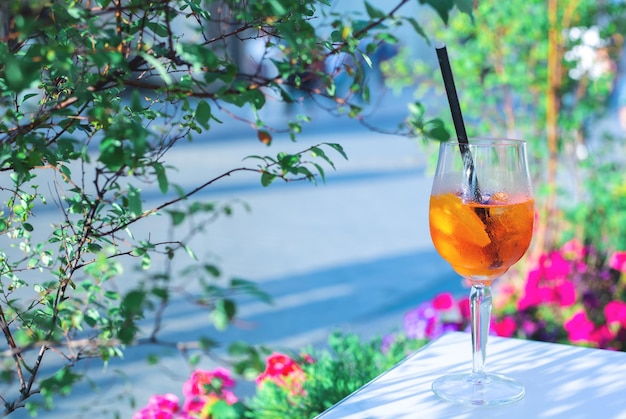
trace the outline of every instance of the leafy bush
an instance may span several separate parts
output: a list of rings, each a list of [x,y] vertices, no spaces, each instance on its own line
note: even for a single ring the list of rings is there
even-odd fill
[[[207,313],[208,324],[222,330],[236,317],[236,294],[247,293],[266,298],[255,285],[237,278],[224,278],[218,267],[194,254],[192,241],[217,219],[234,213],[231,203],[195,200],[199,193],[232,174],[255,174],[265,187],[275,181],[324,180],[325,165],[334,166],[328,151],[344,156],[339,144],[321,144],[296,152],[254,156],[244,164],[209,175],[204,170],[193,173],[194,184],[175,184],[169,151],[193,140],[214,138],[211,130],[228,118],[250,128],[251,139],[270,146],[274,132],[287,134],[294,141],[311,117],[300,114],[270,125],[263,110],[269,102],[290,106],[316,97],[325,109],[359,119],[370,90],[363,77],[370,56],[381,45],[399,42],[390,29],[406,23],[425,36],[415,19],[398,13],[407,0],[397,0],[386,13],[365,2],[365,15],[350,11],[335,13],[328,0],[260,0],[238,1],[206,0],[3,0],[0,9],[0,215],[0,329],[1,335],[0,400],[3,416],[26,407],[34,416],[43,408],[51,408],[59,395],[68,395],[74,386],[88,378],[73,367],[94,358],[107,362],[113,357],[121,357],[129,344],[146,344],[176,347],[192,363],[217,345],[213,336],[193,336],[193,342],[168,342],[160,333],[167,316],[167,306],[178,297]],[[428,0],[444,20],[456,5],[470,13],[467,0],[441,2]],[[160,228],[140,236],[138,226],[156,216],[163,216]],[[337,92],[335,79],[340,76],[351,86],[343,96]],[[138,277],[125,273],[123,261],[142,270]],[[262,51],[253,63],[247,62],[251,44]],[[327,71],[328,58],[346,58]],[[193,263],[178,276],[178,264]]]
[[[280,417],[302,419],[314,417],[344,398],[404,358],[410,351],[423,345],[425,341],[401,339],[383,349],[382,339],[375,339],[364,343],[355,335],[333,334],[329,339],[330,351],[323,351],[313,355],[309,361],[302,364],[304,378],[299,391],[287,390],[277,382],[262,382],[256,394],[249,403],[250,411],[246,417],[264,419],[268,419]]]
[[[427,343],[425,339],[408,339],[401,335],[384,345],[382,339],[374,339],[365,343],[357,335],[336,333],[329,336],[329,349],[315,351],[309,350],[300,355],[289,356],[281,353],[273,353],[267,357],[265,369],[256,379],[257,392],[250,400],[240,401],[228,390],[233,384],[229,374],[222,370],[206,371],[196,370],[182,389],[186,400],[181,407],[175,394],[155,395],[146,405],[135,414],[134,419],[149,419],[158,417],[165,419],[181,418],[219,419],[242,418],[267,419],[285,418],[296,419],[311,419],[327,409],[390,368],[410,353]],[[190,383],[197,383],[192,387],[198,390],[194,395],[189,391]],[[189,403],[190,395],[197,403]],[[204,378],[198,383],[199,376]]]

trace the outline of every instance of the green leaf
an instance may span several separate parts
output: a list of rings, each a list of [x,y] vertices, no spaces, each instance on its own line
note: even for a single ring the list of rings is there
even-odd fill
[[[427,4],[431,6],[439,15],[446,25],[448,22],[449,16],[449,12],[453,9],[454,5],[453,0],[419,0],[419,4]]]
[[[220,346],[218,342],[212,339],[208,338],[204,336],[201,336],[198,341],[201,350],[206,351],[216,348]]]
[[[270,0],[269,2],[271,6],[274,11],[274,13],[280,16],[284,15],[288,12],[287,11],[284,6],[283,6],[279,0]]]
[[[372,19],[380,19],[386,17],[385,13],[378,9],[373,7],[369,2],[365,1],[365,5],[368,16]]]
[[[276,177],[277,176],[264,170],[261,176],[261,182],[262,186],[266,187],[270,185]]]
[[[52,376],[40,382],[40,393],[45,397],[50,397],[56,394],[68,395],[71,391],[71,387],[83,377],[73,372],[70,367],[63,367]]]
[[[454,2],[456,6],[460,11],[469,15],[472,20],[473,23],[474,21],[473,10],[474,4],[474,0],[454,0]]]
[[[425,39],[430,46],[430,40],[429,38],[423,29],[419,24],[416,19],[412,17],[405,18],[411,25],[415,31],[417,33]]]
[[[136,291],[131,291],[125,295],[120,305],[121,308],[124,313],[125,317],[132,317],[139,314],[143,312],[143,304],[147,295],[143,291],[134,290]]]
[[[235,341],[230,344],[228,348],[228,354],[232,356],[240,356],[247,355],[254,351],[254,347],[248,343],[244,341]]]
[[[373,66],[371,58],[366,54],[362,52],[359,51],[360,54],[363,60],[367,65],[370,68],[374,67]]]
[[[194,260],[198,260],[197,256],[196,255],[192,249],[188,245],[184,245],[183,247],[186,252],[190,258]]]
[[[232,300],[228,299],[224,299],[216,301],[214,310],[210,313],[210,317],[217,330],[225,330],[228,326],[228,325],[234,317],[236,313],[236,305]]]
[[[164,167],[161,163],[157,162],[154,162],[153,167],[154,167],[157,178],[158,183],[161,193],[166,194],[169,188],[169,183],[167,179],[166,172]]]
[[[424,127],[426,137],[432,139],[439,141],[445,141],[451,138],[451,134],[446,128],[444,123],[440,118],[436,118],[427,122]]]
[[[141,199],[140,190],[136,188],[129,184],[128,191],[128,208],[132,216],[137,217],[142,214],[142,204]]]
[[[153,66],[154,68],[159,74],[161,78],[166,85],[171,85],[173,81],[167,70],[159,60],[151,55],[140,51],[139,55],[146,60],[149,64]]]
[[[197,366],[200,363],[201,359],[201,354],[197,353],[190,356],[189,355],[188,361],[189,365],[193,366]]]
[[[319,157],[325,160],[333,169],[335,168],[334,163],[330,160],[322,149],[318,147],[312,147],[311,150],[311,154],[315,157]]]
[[[235,407],[227,403],[226,400],[220,399],[211,406],[211,417],[223,419],[236,419],[240,417],[238,412]]]
[[[172,221],[173,226],[177,226],[183,223],[186,218],[186,213],[178,210],[167,210],[166,212],[170,214]]]
[[[325,173],[323,169],[319,164],[315,163],[312,164],[316,167],[316,168],[318,171],[323,182],[325,183]]]
[[[142,256],[141,265],[142,269],[146,270],[150,268],[151,264],[151,258],[149,254],[150,253],[146,253]]]
[[[221,273],[218,267],[214,265],[210,264],[204,264],[203,267],[204,270],[210,275],[215,278],[219,277],[221,274]]]
[[[41,68],[31,61],[33,57],[17,57],[11,53],[4,56],[4,77],[8,88],[17,93],[32,87],[35,87],[41,76],[40,74]]]
[[[323,143],[326,145],[332,148],[338,152],[345,160],[348,160],[348,157],[343,148],[340,144],[334,143]]]
[[[195,118],[198,123],[205,129],[209,129],[209,125],[208,121],[210,120],[211,116],[211,109],[209,104],[205,100],[201,100],[198,104],[195,114]]]
[[[105,291],[104,296],[106,298],[113,300],[119,300],[120,297],[118,292],[116,291]]]

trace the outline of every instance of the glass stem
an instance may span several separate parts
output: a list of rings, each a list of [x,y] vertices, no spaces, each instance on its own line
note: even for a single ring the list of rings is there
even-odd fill
[[[485,375],[486,353],[486,346],[489,333],[492,303],[491,288],[492,287],[477,283],[472,285],[470,296],[471,324],[472,346],[473,365],[472,374],[475,378],[479,379]]]

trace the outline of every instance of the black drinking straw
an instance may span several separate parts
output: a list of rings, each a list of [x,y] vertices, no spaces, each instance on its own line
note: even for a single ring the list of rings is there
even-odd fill
[[[471,152],[469,148],[469,143],[456,90],[452,71],[445,44],[441,44],[435,48],[440,66],[445,88],[460,149],[463,159],[470,188],[472,194],[478,202],[482,201]]]

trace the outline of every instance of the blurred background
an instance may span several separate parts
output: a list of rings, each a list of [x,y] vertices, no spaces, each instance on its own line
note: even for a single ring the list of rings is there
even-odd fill
[[[327,169],[325,182],[283,182],[279,179],[263,188],[257,173],[236,172],[194,196],[194,200],[229,203],[233,215],[210,222],[191,244],[198,257],[219,266],[222,276],[249,279],[272,298],[271,305],[249,296],[239,299],[235,324],[223,331],[207,329],[206,312],[198,312],[183,299],[171,301],[167,309],[168,321],[161,326],[161,338],[182,341],[206,333],[220,343],[215,359],[204,361],[203,368],[219,365],[229,343],[240,341],[293,352],[305,347],[323,348],[334,329],[371,339],[402,329],[404,313],[444,291],[459,296],[467,291],[460,279],[435,252],[428,232],[428,201],[436,142],[423,140],[406,128],[420,112],[449,121],[447,104],[438,73],[434,44],[439,39],[448,44],[470,135],[517,136],[532,141],[531,156],[538,165],[545,163],[546,123],[545,92],[534,89],[553,76],[543,74],[542,63],[532,66],[533,19],[543,15],[538,1],[519,12],[520,2],[496,9],[492,0],[492,9],[476,10],[478,28],[464,14],[453,15],[449,26],[434,22],[434,12],[413,2],[401,11],[406,16],[416,16],[432,36],[430,44],[405,26],[393,32],[399,43],[380,46],[366,74],[370,100],[362,99],[363,113],[361,118],[350,118],[320,101],[305,96],[295,105],[271,99],[258,115],[269,126],[283,127],[300,114],[311,117],[294,143],[287,133],[273,132],[270,146],[259,140],[257,130],[241,119],[255,119],[254,113],[224,105],[221,122],[194,140],[169,151],[167,164],[180,168],[169,180],[189,190],[234,168],[255,166],[246,156],[298,151],[324,142],[340,143],[349,158],[327,152],[336,167]],[[575,172],[592,156],[621,159],[626,129],[626,63],[623,51],[622,17],[595,10],[594,14],[564,35],[569,69],[560,69],[563,110],[571,112],[559,150],[564,153],[558,164]],[[141,406],[150,395],[174,391],[188,378],[188,369],[175,348],[165,349],[148,345],[128,348],[123,360],[112,359],[104,370],[100,361],[85,364],[100,392],[73,391],[71,404],[63,402],[45,418],[94,417],[94,413],[114,406],[127,418],[133,413],[122,401],[130,391]],[[266,57],[262,39],[233,46],[243,65],[259,66]],[[570,171],[558,172],[559,187],[569,192],[559,199],[584,203]],[[138,224],[134,234],[168,237],[158,216]],[[517,96],[511,104],[500,90],[502,79],[509,83],[504,90],[528,86],[528,97]],[[157,186],[143,191],[146,208],[157,205],[162,199]],[[472,31],[481,32],[494,42],[494,31],[502,30],[506,50],[499,50]],[[539,194],[552,182],[540,167],[534,175]],[[498,65],[517,61],[515,72],[500,74]],[[124,277],[141,280],[145,274],[127,266]],[[358,6],[352,2],[337,2],[333,9],[339,12]],[[494,63],[484,60],[496,51],[509,58]],[[241,396],[252,391],[254,384],[238,383]],[[158,366],[150,366],[146,356],[155,353],[161,360]],[[165,260],[153,260],[154,267],[170,268]],[[386,1],[372,0],[371,4],[384,10]],[[506,106],[512,107],[517,121],[511,121]],[[27,418],[26,411],[18,411],[10,417]],[[332,61],[324,63],[329,72],[338,65]],[[575,229],[563,229],[564,236],[573,236]],[[338,89],[349,89],[349,79],[343,87],[337,78]],[[516,37],[515,31],[528,34],[524,40]],[[237,119],[229,117],[231,112],[239,112]]]

